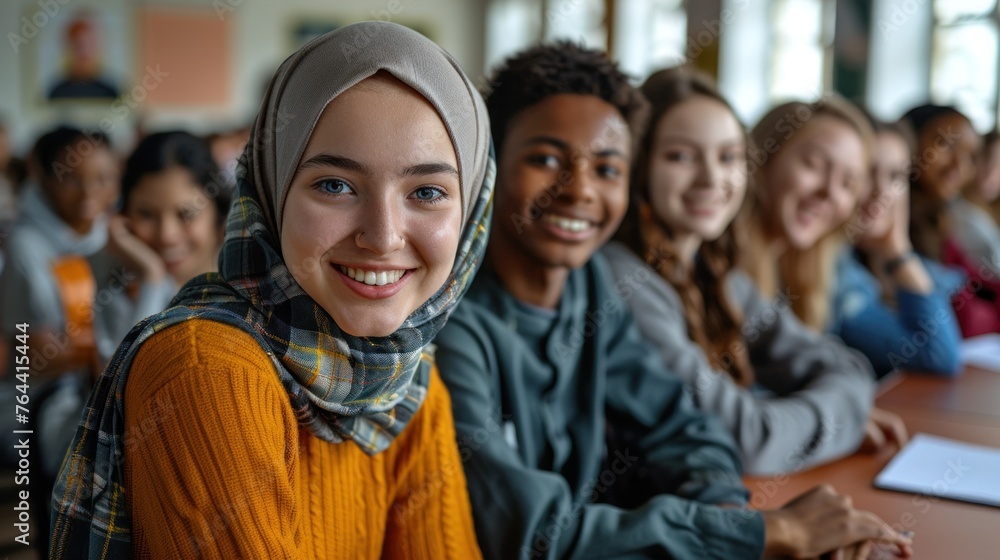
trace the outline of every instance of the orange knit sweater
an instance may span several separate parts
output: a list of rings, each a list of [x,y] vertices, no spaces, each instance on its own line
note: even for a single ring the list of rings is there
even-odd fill
[[[251,336],[231,326],[205,320],[191,320],[159,332],[143,345],[132,366],[125,396],[126,485],[133,522],[133,558],[152,558],[353,559],[376,558],[466,560],[480,558],[446,389],[434,369],[425,402],[401,436],[383,453],[370,457],[352,442],[333,444],[318,439],[297,424],[290,401],[268,356]]]

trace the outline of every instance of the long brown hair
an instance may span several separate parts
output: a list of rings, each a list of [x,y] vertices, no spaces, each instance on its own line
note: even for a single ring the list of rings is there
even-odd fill
[[[725,280],[736,263],[739,248],[734,224],[730,224],[719,238],[701,244],[693,267],[689,268],[681,259],[673,244],[671,227],[657,219],[650,205],[650,166],[655,156],[653,152],[659,123],[667,112],[684,101],[701,96],[721,102],[736,117],[732,107],[718,91],[710,78],[689,68],[680,67],[662,70],[652,74],[641,88],[651,105],[650,123],[640,141],[632,173],[630,205],[616,238],[640,256],[676,290],[682,302],[689,337],[702,348],[714,368],[727,372],[738,385],[749,386],[754,377],[741,334],[743,316],[729,301]]]
[[[861,138],[870,162],[874,135],[868,121],[859,109],[835,94],[830,94],[813,103],[791,102],[780,105],[767,113],[750,132],[755,149],[750,158],[757,186],[749,196],[737,220],[746,228],[748,242],[747,249],[741,253],[741,265],[750,275],[765,295],[773,298],[784,288],[789,294],[789,305],[803,323],[817,330],[823,330],[827,322],[837,255],[844,243],[844,236],[839,226],[821,239],[812,247],[802,251],[790,246],[776,261],[769,253],[770,238],[767,226],[772,220],[764,214],[766,209],[772,206],[769,201],[769,187],[762,177],[762,171],[772,160],[771,155],[776,153],[793,138],[807,121],[815,116],[829,116],[845,122],[853,128]]]
[[[942,260],[944,244],[951,232],[952,226],[947,203],[930,192],[920,180],[928,162],[933,161],[932,157],[938,157],[933,149],[924,149],[922,145],[924,136],[929,131],[929,127],[942,116],[952,114],[968,119],[965,115],[953,107],[928,104],[916,107],[907,112],[902,119],[910,123],[915,131],[918,140],[911,177],[910,218],[910,237],[914,248],[918,253],[938,261]]]

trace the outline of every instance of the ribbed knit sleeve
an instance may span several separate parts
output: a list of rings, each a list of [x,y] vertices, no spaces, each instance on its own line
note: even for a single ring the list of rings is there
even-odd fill
[[[424,442],[421,446],[409,445],[407,449],[414,451],[399,462],[402,470],[395,498],[389,514],[383,558],[395,560],[433,559],[452,560],[473,560],[482,558],[476,538],[468,493],[454,427],[450,397],[434,368],[426,399],[416,419],[406,430],[415,432],[405,434],[406,439]]]
[[[302,513],[298,506],[297,427],[289,400],[265,352],[249,335],[229,326],[203,321],[191,321],[165,329],[147,342],[136,357],[126,389],[125,404],[126,436],[126,474],[134,527],[133,556],[139,558],[305,558],[302,543]]]

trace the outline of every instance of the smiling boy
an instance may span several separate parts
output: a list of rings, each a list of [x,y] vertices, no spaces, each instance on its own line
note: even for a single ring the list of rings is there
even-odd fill
[[[480,543],[487,558],[546,558],[638,556],[664,557],[760,558],[765,527],[759,515],[704,504],[740,505],[747,500],[733,443],[714,419],[694,410],[679,381],[668,375],[639,337],[601,261],[593,255],[615,231],[626,210],[634,135],[645,125],[646,102],[606,56],[564,43],[528,51],[507,62],[494,81],[499,84],[487,99],[499,160],[492,236],[482,272],[436,341],[442,376],[450,390]],[[625,509],[593,501],[642,502],[651,498],[641,509]]]

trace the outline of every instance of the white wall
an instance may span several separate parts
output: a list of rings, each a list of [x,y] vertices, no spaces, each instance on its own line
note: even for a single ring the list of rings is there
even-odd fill
[[[16,151],[23,152],[39,131],[58,122],[67,121],[86,127],[95,127],[111,110],[107,107],[53,107],[24,99],[22,81],[34,58],[30,56],[31,45],[19,45],[18,54],[11,45],[9,34],[21,32],[22,18],[40,10],[39,2],[50,3],[66,11],[88,6],[114,10],[131,22],[142,6],[200,7],[213,10],[230,20],[232,106],[224,110],[187,110],[149,114],[147,120],[151,128],[183,126],[199,131],[238,125],[252,118],[257,109],[264,84],[283,59],[291,52],[291,35],[294,25],[305,19],[328,20],[344,24],[367,19],[386,19],[427,29],[439,44],[454,55],[474,81],[479,81],[483,71],[484,0],[98,0],[1,0],[0,5],[0,29],[4,41],[0,45],[0,112],[8,121]],[[111,132],[116,144],[125,148],[130,144],[138,111],[133,111]],[[128,25],[129,43],[135,40],[133,26]]]

